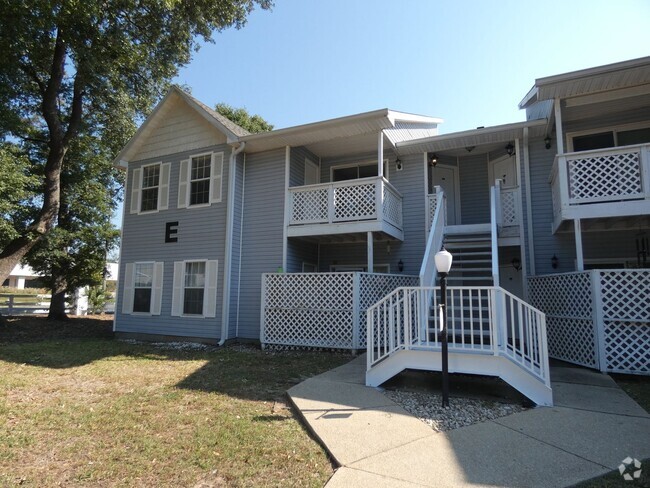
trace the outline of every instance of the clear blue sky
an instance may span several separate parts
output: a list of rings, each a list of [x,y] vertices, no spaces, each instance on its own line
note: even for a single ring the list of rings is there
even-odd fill
[[[214,36],[215,44],[205,44],[174,81],[189,87],[194,96],[210,106],[224,102],[260,115],[279,128],[384,108],[444,118],[439,132],[445,133],[524,120],[524,113],[516,107],[537,78],[650,55],[650,0],[551,0],[547,1],[395,0],[276,0],[272,11],[255,10],[242,30],[229,29]]]
[[[442,133],[523,120],[525,115],[516,106],[537,78],[629,59],[650,55],[650,0],[529,1],[347,0],[277,0],[273,11],[254,11],[244,29],[231,29],[215,36],[216,44],[204,46],[174,81],[190,86],[194,96],[211,106],[222,101],[260,115],[279,128],[387,107],[396,110],[440,117],[446,120],[440,129]]]

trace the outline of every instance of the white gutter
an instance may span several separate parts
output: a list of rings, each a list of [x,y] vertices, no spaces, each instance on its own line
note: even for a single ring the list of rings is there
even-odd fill
[[[234,206],[236,175],[236,161],[237,155],[245,149],[246,142],[242,142],[238,147],[231,152],[229,164],[228,198],[227,202],[226,233],[224,257],[223,299],[222,310],[222,318],[221,337],[218,345],[222,346],[228,338],[229,313],[232,258],[232,246],[234,218]]]

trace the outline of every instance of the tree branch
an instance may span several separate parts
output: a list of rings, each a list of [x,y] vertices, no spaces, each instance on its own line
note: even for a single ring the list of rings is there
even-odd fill
[[[43,116],[49,128],[51,142],[57,144],[61,141],[63,134],[57,104],[58,94],[60,90],[64,75],[64,71],[67,48],[62,38],[62,34],[60,29],[58,29],[55,44],[50,76],[45,89],[42,106]]]
[[[46,86],[43,82],[38,76],[38,74],[32,65],[22,62],[20,62],[19,65],[20,69],[31,79],[36,83],[39,89],[39,93],[44,97],[45,96]]]
[[[83,110],[83,101],[84,89],[83,74],[79,65],[76,75],[74,83],[72,105],[69,123],[63,139],[63,143],[66,148],[70,140],[76,136],[81,122]]]

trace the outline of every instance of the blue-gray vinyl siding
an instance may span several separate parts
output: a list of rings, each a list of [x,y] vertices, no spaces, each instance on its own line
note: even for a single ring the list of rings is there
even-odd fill
[[[261,273],[276,272],[282,267],[285,187],[285,149],[257,154],[247,155],[245,169],[241,271],[238,305],[237,337],[259,340],[260,327]]]
[[[226,145],[217,145],[198,150],[174,154],[160,158],[129,163],[127,175],[127,189],[124,205],[127,210],[124,215],[117,301],[116,306],[116,331],[123,332],[218,339],[221,331],[221,321],[227,197],[228,165],[230,147]],[[175,317],[171,316],[174,261],[184,260],[218,260],[217,293],[216,318]],[[203,152],[224,152],[222,183],[222,201],[203,208],[177,208],[180,161]],[[155,316],[122,313],[125,268],[126,263],[149,261],[164,262],[164,272],[161,315]],[[169,193],[169,209],[142,215],[129,213],[134,170],[144,165],[162,161],[171,163]],[[178,243],[165,243],[165,225],[169,222],[178,222]]]
[[[242,249],[242,228],[244,185],[244,166],[245,154],[240,154],[237,158],[235,176],[233,219],[232,258],[230,293],[229,317],[228,326],[228,338],[235,338],[237,333],[238,303],[238,298],[240,290],[241,253]]]

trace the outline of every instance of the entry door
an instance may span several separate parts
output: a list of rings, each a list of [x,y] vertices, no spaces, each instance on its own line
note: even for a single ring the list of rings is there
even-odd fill
[[[514,155],[512,156],[506,156],[493,161],[491,165],[492,172],[490,186],[494,185],[494,182],[497,178],[502,180],[501,188],[514,188],[518,186],[515,159]]]
[[[449,167],[438,165],[432,169],[432,177],[433,185],[441,186],[446,196],[447,208],[447,225],[455,225],[460,223],[460,217],[457,213],[458,205],[456,187],[456,171],[454,167]]]

